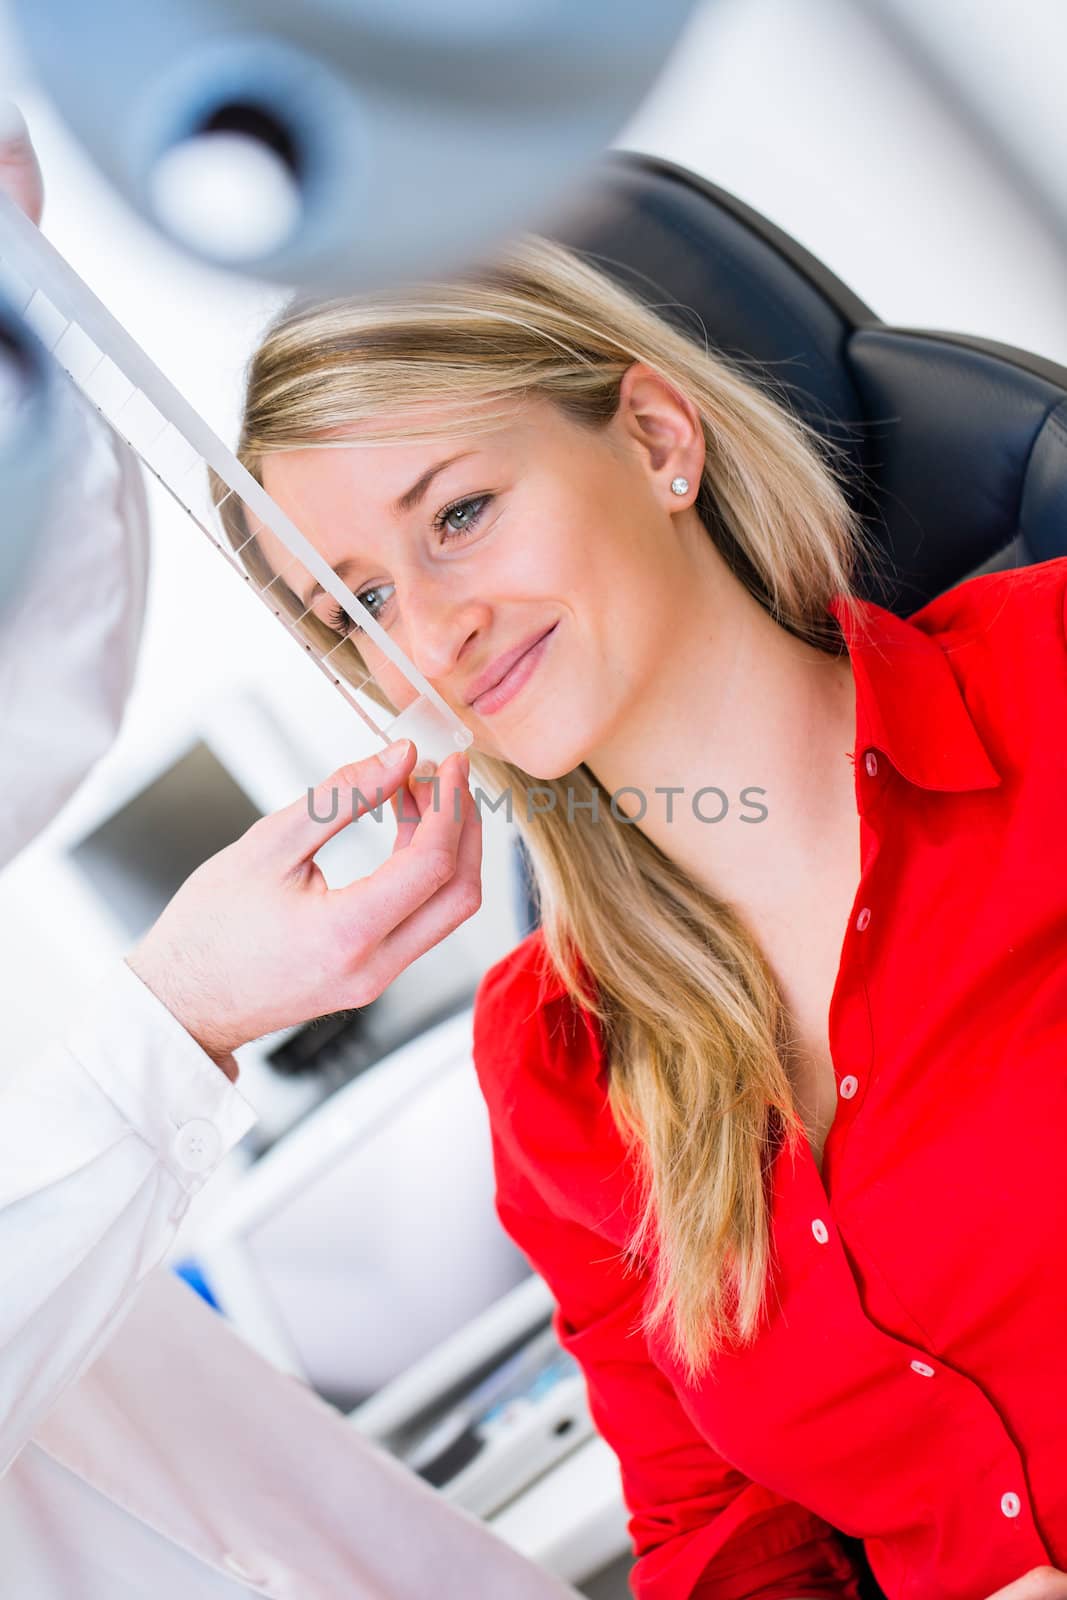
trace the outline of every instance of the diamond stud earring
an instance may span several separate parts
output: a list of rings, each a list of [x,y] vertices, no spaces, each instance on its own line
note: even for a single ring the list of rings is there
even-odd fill
[[[683,476],[678,476],[671,481],[670,487],[672,492],[677,495],[683,495],[688,492],[689,486],[689,480]]]

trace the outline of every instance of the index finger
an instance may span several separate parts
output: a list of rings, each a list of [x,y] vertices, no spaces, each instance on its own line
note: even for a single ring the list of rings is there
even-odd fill
[[[359,925],[350,931],[356,942],[376,944],[454,878],[467,814],[463,796],[470,798],[461,758],[450,755],[439,770],[436,803],[431,795],[407,844],[390,855],[371,875],[328,892],[330,901],[339,911],[359,917]]]

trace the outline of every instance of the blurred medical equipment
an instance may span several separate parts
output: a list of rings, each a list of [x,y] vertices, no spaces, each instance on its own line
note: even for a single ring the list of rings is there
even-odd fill
[[[580,166],[607,146],[652,86],[695,1],[659,0],[653,5],[620,5],[611,0],[359,0],[216,0],[209,8],[175,0],[100,0],[89,8],[48,0],[12,0],[12,14],[30,61],[69,127],[133,208],[203,257],[269,278],[341,292],[458,264],[543,212]]]
[[[279,619],[383,745],[404,737],[414,739],[421,756],[441,762],[451,750],[467,748],[473,735],[271,497],[162,374],[14,202],[0,192],[0,285],[25,321],[81,392],[137,453],[224,557]],[[342,639],[311,608],[316,585],[334,597],[384,657],[383,670],[400,673],[417,697],[395,717],[356,696],[372,680],[350,638]],[[281,542],[289,557],[278,571],[264,538],[268,532]]]
[[[212,1293],[262,1353],[300,1376],[346,1412],[362,1404],[531,1274],[530,1269],[496,1218],[487,1115],[471,1062],[470,1004],[380,1058],[253,1164],[208,1224],[210,1244],[198,1244],[198,1261]]]
[[[568,1558],[552,1569],[577,1582],[626,1550],[625,1514],[614,1457],[595,1436],[580,1370],[560,1346],[550,1325],[554,1302],[496,1219],[489,1124],[472,1062],[472,1014],[469,1004],[382,1057],[310,1115],[248,1170],[209,1221],[192,1260],[181,1265],[255,1348],[348,1414],[351,1423],[466,1509],[490,1520],[504,1514],[521,1523],[516,1500],[565,1463],[579,1497],[568,1513],[541,1527],[540,1536],[564,1541]]]

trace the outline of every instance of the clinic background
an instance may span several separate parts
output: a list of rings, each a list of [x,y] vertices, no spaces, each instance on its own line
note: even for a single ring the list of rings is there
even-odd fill
[[[1067,117],[1060,79],[1067,48],[1067,14],[1060,0],[1020,0],[1010,8],[980,0],[764,0],[711,0],[697,9],[648,99],[612,143],[668,158],[711,179],[797,238],[889,323],[982,335],[1067,363],[1067,208],[1062,173]],[[149,479],[152,566],[138,677],[117,742],[52,824],[0,877],[0,943],[5,1057],[26,1059],[91,997],[97,978],[139,938],[135,918],[152,904],[153,884],[121,905],[106,897],[107,849],[149,827],[197,836],[196,784],[214,785],[216,820],[275,810],[374,745],[347,706],[212,551],[206,539],[154,479]],[[25,113],[45,173],[44,231],[188,400],[231,446],[236,439],[243,367],[286,291],[204,266],[163,242],[107,187],[24,72],[0,7],[0,80]],[[484,905],[474,917],[410,968],[383,998],[380,1040],[396,1040],[461,1007],[481,976],[523,934],[511,829],[502,816],[485,813]],[[241,1088],[260,1113],[260,1123],[193,1204],[180,1247],[193,1254],[261,1151],[279,1142],[337,1086],[313,1071],[280,1070],[269,1040],[240,1050]],[[391,829],[366,820],[328,844],[318,859],[331,884],[365,873],[389,853]],[[403,1213],[423,1204],[449,1103],[425,1107],[426,1167],[408,1198],[395,1186],[388,1203],[401,1239]],[[361,1220],[340,1197],[329,1228],[358,1230]],[[470,1105],[456,1100],[456,1150],[469,1135]],[[301,1249],[298,1216],[285,1248]],[[518,1276],[501,1255],[502,1286]],[[42,649],[54,644],[41,617]],[[371,1184],[380,1196],[385,1167]]]
[[[981,334],[1067,362],[1067,219],[1060,230],[1040,204],[1061,183],[1067,119],[1058,70],[1067,55],[1067,16],[1058,0],[1025,0],[1007,9],[981,0],[816,0],[709,0],[695,12],[648,99],[613,144],[661,155],[705,175],[779,224],[818,256],[888,322]],[[133,941],[111,924],[81,874],[55,871],[55,858],[201,737],[227,750],[229,768],[259,809],[273,810],[367,747],[356,719],[217,558],[159,484],[151,479],[152,572],[138,678],[118,741],[49,829],[0,878],[0,954],[4,975],[5,1052],[26,1056],[43,1026],[58,1027],[92,990],[95,971]],[[149,355],[229,444],[236,436],[242,368],[284,290],[207,267],[167,245],[108,188],[25,73],[0,6],[0,75],[27,117],[46,179],[44,230]],[[462,961],[482,970],[520,936],[505,823],[486,815],[486,900],[480,912],[417,967]],[[331,867],[328,848],[320,862],[331,882],[356,875],[345,861]],[[993,125],[973,112],[976,95]]]

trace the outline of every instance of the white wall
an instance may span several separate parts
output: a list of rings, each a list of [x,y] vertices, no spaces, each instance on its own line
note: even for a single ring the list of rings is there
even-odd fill
[[[979,334],[1029,348],[1067,363],[1067,263],[1063,243],[1033,211],[970,131],[963,129],[925,78],[870,17],[882,0],[858,6],[847,0],[719,0],[699,10],[648,101],[615,143],[666,157],[696,170],[764,213],[821,259],[887,322]],[[990,6],[987,0],[953,0],[952,14],[974,57],[981,39],[996,41],[1007,22],[990,14],[1010,9],[1013,27],[1042,20],[1029,70],[1043,90],[1030,96],[1035,144],[1050,121],[1052,99],[1063,111],[1062,65],[1067,56],[1067,10],[1060,0],[1031,0],[1020,10]],[[1026,123],[1017,50],[1006,86],[1017,127]],[[989,84],[984,93],[997,106],[1001,95]],[[976,95],[982,80],[976,67],[970,77]]]

